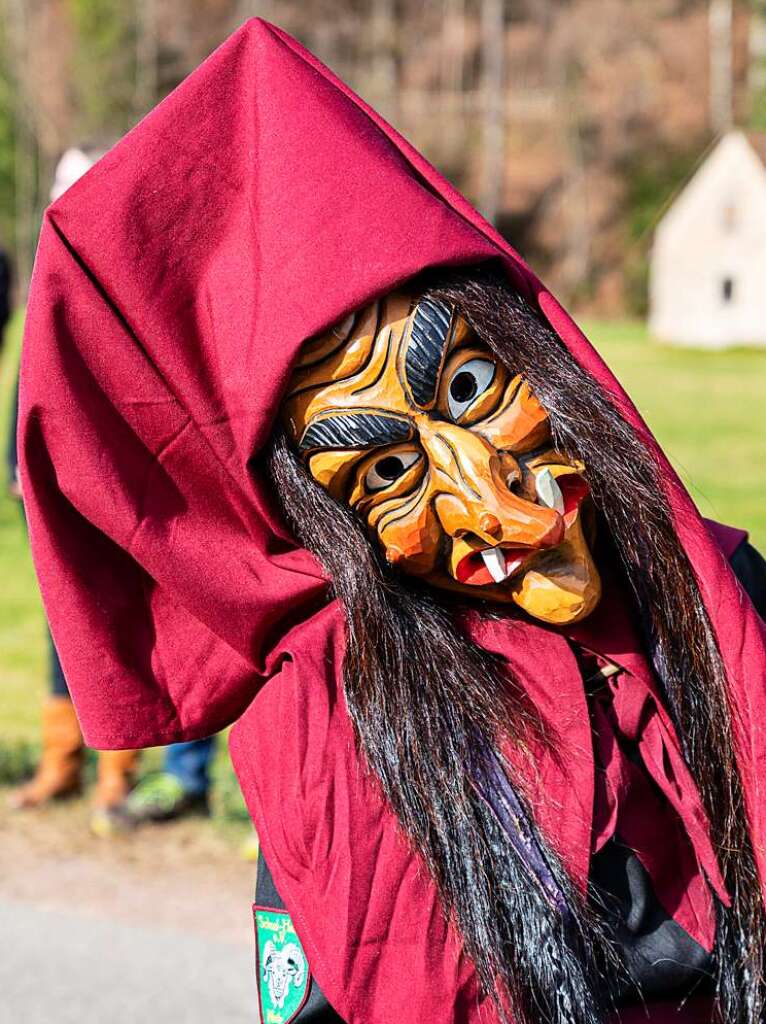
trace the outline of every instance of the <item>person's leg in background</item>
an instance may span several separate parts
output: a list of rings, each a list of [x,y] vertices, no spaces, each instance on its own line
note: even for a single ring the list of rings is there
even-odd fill
[[[209,813],[210,768],[215,752],[215,736],[204,739],[174,744],[167,747],[165,752],[163,770],[147,777],[135,788],[126,801],[124,812],[132,825],[169,820],[188,815]]]
[[[33,778],[26,784],[15,790],[9,795],[9,805],[16,809],[37,807],[57,798],[79,793],[82,785],[82,768],[84,757],[83,739],[58,656],[48,631],[50,675],[50,692],[43,705],[41,728],[42,749],[40,760]],[[18,473],[17,444],[18,386],[17,382],[12,407],[7,452],[8,485],[11,495],[19,501],[22,514],[21,491]]]
[[[174,744],[166,748],[165,763],[165,771],[176,776],[181,783],[185,793],[191,796],[207,798],[210,785],[210,763],[214,755],[215,737],[210,737],[200,740]]]
[[[93,792],[90,824],[91,832],[102,838],[108,838],[122,829],[122,810],[133,788],[138,768],[140,750],[103,750],[98,752],[97,769],[97,782]]]
[[[77,794],[81,791],[84,756],[83,738],[57,654],[49,633],[51,690],[43,705],[41,728],[42,750],[40,760],[34,776],[30,781],[10,794],[9,803],[15,810],[37,807],[55,799]]]
[[[16,809],[27,809],[41,806],[55,799],[76,795],[81,792],[85,749],[83,739],[61,665],[49,633],[51,690],[42,707],[42,753],[36,772],[30,782],[12,792],[9,798],[10,805]],[[105,836],[114,831],[113,815],[129,794],[133,784],[138,764],[139,751],[102,751],[98,753],[96,786],[93,793],[93,808],[91,827],[95,834]]]

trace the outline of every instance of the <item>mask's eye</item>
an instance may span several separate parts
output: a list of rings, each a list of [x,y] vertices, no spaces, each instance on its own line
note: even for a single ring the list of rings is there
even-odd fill
[[[375,492],[384,489],[404,474],[420,457],[420,453],[416,451],[411,451],[384,456],[374,463],[367,472],[365,478],[365,484],[368,492]]]
[[[484,393],[492,383],[495,373],[495,365],[492,360],[481,358],[473,358],[462,364],[456,371],[449,382],[447,399],[450,416],[453,420],[457,421],[477,398]]]

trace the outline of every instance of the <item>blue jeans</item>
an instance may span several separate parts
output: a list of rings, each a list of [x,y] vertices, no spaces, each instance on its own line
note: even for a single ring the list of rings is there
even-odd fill
[[[46,628],[49,652],[49,663],[50,693],[55,696],[65,697],[69,698],[70,696],[67,684],[56,648],[46,622]],[[16,468],[15,455],[15,432],[14,434],[14,442],[8,451],[14,456],[13,460],[9,454],[9,481],[14,478]],[[26,517],[24,513],[23,504],[19,503],[23,520],[26,526]],[[15,418],[12,425],[14,432],[15,430]],[[15,400],[18,406],[18,393]]]
[[[173,744],[166,748],[164,760],[164,770],[179,779],[186,793],[196,796],[206,794],[210,786],[209,770],[214,754],[215,736],[200,740]]]
[[[48,632],[49,648],[49,657],[51,688],[51,693],[56,696],[70,697],[68,688],[57,652],[53,643],[52,638]]]

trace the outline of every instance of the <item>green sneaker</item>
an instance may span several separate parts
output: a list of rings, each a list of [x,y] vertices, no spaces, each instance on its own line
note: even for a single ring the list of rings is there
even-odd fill
[[[254,829],[248,833],[248,837],[240,844],[240,855],[243,860],[252,863],[257,863],[259,854],[259,842],[258,837]]]
[[[209,807],[207,794],[191,794],[186,791],[177,777],[167,772],[157,772],[144,777],[128,796],[121,808],[121,813],[130,825],[136,826],[144,823],[166,821],[193,815],[209,815]]]

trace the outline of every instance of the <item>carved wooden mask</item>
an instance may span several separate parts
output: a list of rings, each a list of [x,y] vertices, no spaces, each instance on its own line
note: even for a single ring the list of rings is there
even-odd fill
[[[436,586],[495,601],[516,603],[533,617],[551,623],[573,622],[586,617],[600,599],[601,583],[590,552],[583,519],[588,493],[582,466],[569,461],[553,448],[547,413],[523,379],[506,369],[453,309],[439,302],[393,292],[303,347],[283,408],[285,423],[313,477],[335,498],[355,509],[378,540],[389,563]]]

